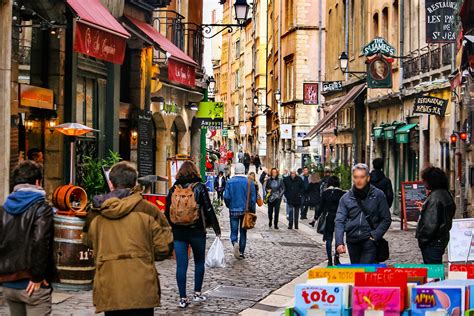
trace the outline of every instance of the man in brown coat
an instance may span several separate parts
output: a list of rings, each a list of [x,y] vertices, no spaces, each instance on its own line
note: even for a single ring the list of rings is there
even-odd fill
[[[94,282],[93,300],[97,313],[103,312],[107,315],[153,315],[153,308],[160,305],[160,286],[157,272],[155,266],[155,260],[162,260],[171,254],[173,241],[171,228],[165,217],[156,206],[143,199],[140,189],[136,186],[137,172],[134,166],[127,162],[120,162],[112,167],[109,176],[114,189],[111,193],[94,198],[93,210],[88,216],[84,231],[83,239],[86,244],[93,248],[96,267]]]

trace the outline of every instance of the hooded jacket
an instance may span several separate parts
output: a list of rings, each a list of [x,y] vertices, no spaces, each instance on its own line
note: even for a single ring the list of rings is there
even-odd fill
[[[93,302],[97,313],[106,311],[153,308],[160,305],[160,286],[157,272],[155,266],[155,261],[167,257],[171,254],[173,241],[171,229],[165,217],[155,205],[144,200],[138,188],[131,190],[131,194],[123,198],[113,197],[105,200],[99,208],[92,211],[88,215],[83,236],[85,243],[94,250],[94,257],[96,268],[94,280]]]
[[[392,184],[390,179],[386,177],[382,170],[373,170],[370,174],[370,183],[375,187],[379,189],[383,192],[384,192],[389,208],[392,206],[394,197],[393,189]]]
[[[50,284],[56,272],[53,253],[54,234],[53,213],[52,208],[45,198],[45,193],[43,189],[34,185],[23,184],[15,186],[14,190],[7,198],[4,205],[0,209],[0,283],[9,281],[12,283],[4,283],[2,286],[25,289],[29,280],[37,283],[45,280]]]

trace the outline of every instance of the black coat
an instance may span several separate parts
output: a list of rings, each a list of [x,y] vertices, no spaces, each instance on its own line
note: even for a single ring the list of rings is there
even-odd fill
[[[373,170],[370,174],[370,181],[373,186],[379,189],[383,192],[384,192],[389,208],[392,206],[394,197],[393,189],[391,181],[389,178],[387,178],[383,172],[379,170]]]
[[[287,200],[287,203],[296,206],[300,206],[302,201],[302,197],[304,192],[304,184],[302,179],[298,176],[296,176],[293,180],[290,175],[289,177],[285,177],[283,181],[284,185],[285,191],[284,193]]]
[[[417,225],[416,236],[420,247],[423,247],[432,244],[440,245],[445,247],[448,243],[450,238],[450,232],[452,225],[452,220],[455,214],[455,203],[451,195],[448,191],[439,189],[431,192],[431,193],[427,198],[423,205],[420,218]]]
[[[315,215],[318,219],[323,213],[327,213],[326,222],[326,228],[323,236],[332,236],[334,232],[335,226],[335,220],[340,200],[345,193],[342,189],[332,187],[325,190],[322,194],[320,206],[317,210],[317,212]]]
[[[320,205],[321,201],[321,194],[320,183],[310,183],[306,192],[306,198],[307,196],[306,205],[307,205],[311,207],[317,207]]]
[[[223,192],[225,190],[226,184],[226,178],[227,177],[223,176],[222,181],[222,185],[223,186],[219,187],[219,176],[216,176],[214,180],[214,189],[218,192]]]

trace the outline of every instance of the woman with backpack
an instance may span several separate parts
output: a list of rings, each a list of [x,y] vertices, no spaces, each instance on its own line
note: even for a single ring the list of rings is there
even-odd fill
[[[328,266],[333,266],[332,253],[332,242],[334,238],[335,222],[336,215],[340,200],[345,193],[342,189],[339,188],[340,184],[339,178],[335,176],[332,176],[327,179],[327,189],[322,192],[320,203],[320,207],[316,209],[315,217],[315,221],[319,219],[322,220],[325,216],[325,226],[322,232],[323,236],[323,239],[326,243],[326,249],[328,260]],[[339,263],[339,258],[337,252],[335,254],[335,260],[334,262],[337,266]]]
[[[184,161],[176,176],[176,181],[170,190],[167,196],[165,214],[172,228],[177,268],[176,273],[177,282],[180,296],[179,307],[186,308],[190,303],[186,294],[186,278],[188,266],[188,246],[192,248],[195,265],[195,282],[193,300],[195,302],[202,302],[208,300],[201,293],[204,276],[205,268],[206,232],[207,227],[211,226],[218,237],[220,237],[221,232],[217,217],[213,208],[206,185],[202,183],[197,167],[190,161]]]
[[[281,203],[283,195],[285,190],[283,180],[279,175],[279,171],[275,168],[271,168],[270,178],[266,182],[265,188],[267,193],[268,210],[269,226],[271,229],[272,225],[272,221],[274,221],[274,228],[278,230],[279,212]]]

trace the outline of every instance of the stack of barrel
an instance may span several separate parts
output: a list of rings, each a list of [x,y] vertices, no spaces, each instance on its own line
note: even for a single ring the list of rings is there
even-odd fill
[[[57,209],[54,219],[55,230],[54,243],[55,258],[58,271],[58,278],[59,284],[55,284],[56,287],[69,290],[84,290],[91,289],[95,271],[92,250],[82,244],[82,234],[84,223],[85,210],[87,205],[87,193],[80,187],[69,184],[58,187],[53,194],[53,203]]]

